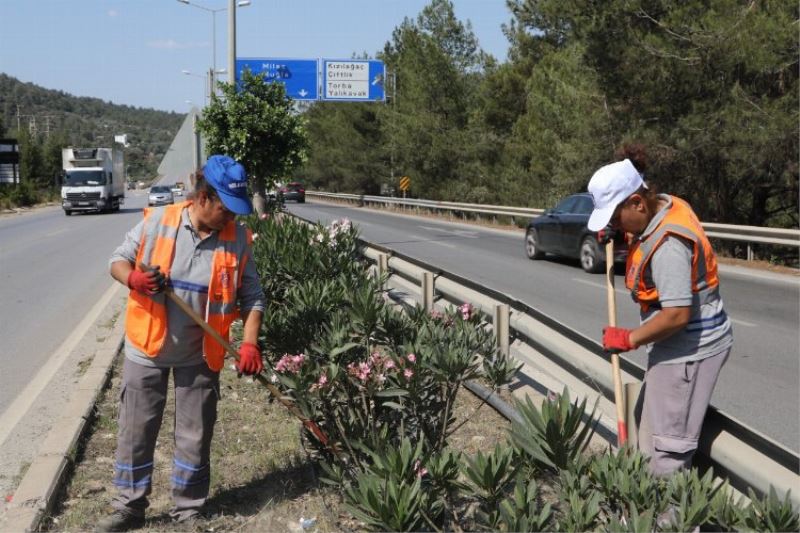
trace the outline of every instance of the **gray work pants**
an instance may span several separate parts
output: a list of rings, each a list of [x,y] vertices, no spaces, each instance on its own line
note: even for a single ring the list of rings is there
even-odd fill
[[[114,484],[118,487],[118,494],[112,503],[114,508],[138,516],[143,516],[149,503],[147,497],[150,493],[154,451],[166,401],[169,376],[172,369],[175,388],[175,448],[171,481],[174,506],[170,515],[180,520],[197,513],[208,497],[210,477],[210,449],[219,395],[219,374],[210,370],[205,363],[188,367],[162,368],[147,367],[126,359],[124,363],[121,388]]]
[[[639,449],[650,458],[650,469],[655,475],[665,476],[684,468],[689,468],[698,444],[704,418],[719,374],[730,353],[729,349],[718,354],[698,361],[672,364],[656,364],[648,368],[636,406]]]

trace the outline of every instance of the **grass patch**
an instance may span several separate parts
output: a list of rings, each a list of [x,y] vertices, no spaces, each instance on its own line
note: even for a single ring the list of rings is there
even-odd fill
[[[235,373],[226,368],[221,375],[222,399],[219,404],[212,450],[212,479],[209,499],[205,510],[207,518],[197,525],[181,527],[170,522],[168,515],[171,504],[169,477],[172,472],[174,393],[170,386],[165,414],[156,448],[153,490],[144,531],[189,531],[199,528],[206,531],[298,531],[300,518],[315,519],[314,531],[333,532],[358,528],[358,524],[342,511],[339,494],[318,481],[316,466],[308,460],[302,447],[299,422],[279,403],[269,401],[266,389],[246,378],[237,379]],[[42,528],[51,531],[84,531],[93,529],[96,522],[110,511],[109,503],[115,492],[111,482],[114,472],[120,375],[122,360],[121,356],[115,365],[110,387],[105,390],[98,402],[90,433],[78,454],[72,473],[52,514],[43,521]],[[486,405],[474,414],[480,400],[464,390],[456,403],[457,418],[469,417],[469,421],[454,434],[451,442],[454,448],[472,454],[479,450],[486,452],[505,439],[508,422]]]

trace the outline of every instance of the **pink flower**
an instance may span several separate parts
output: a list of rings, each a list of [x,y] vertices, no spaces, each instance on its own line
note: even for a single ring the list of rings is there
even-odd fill
[[[391,369],[395,368],[395,363],[393,360],[389,359],[390,360],[387,360],[384,366],[384,368],[388,370]]]
[[[465,303],[459,307],[459,311],[461,314],[463,320],[468,320],[471,318],[474,308],[470,303]]]
[[[406,369],[405,369],[403,373],[405,378],[408,380],[409,380],[413,377],[414,373],[410,368]]]
[[[317,382],[311,385],[310,389],[308,390],[312,391],[315,391],[323,388],[328,384],[328,380],[327,376],[325,373],[321,374]]]
[[[305,355],[301,353],[296,355],[284,354],[275,367],[276,372],[288,372],[296,374],[300,371],[305,359]]]
[[[259,216],[260,220],[265,220],[269,218],[269,215],[267,213],[263,213]]]
[[[437,310],[435,309],[434,309],[430,311],[430,316],[434,319],[441,319],[443,316],[443,314]]]
[[[347,368],[349,374],[355,377],[361,381],[366,382],[369,378],[372,372],[372,368],[370,364],[366,362],[362,362],[357,365],[354,363],[350,363]]]
[[[411,363],[415,363],[416,361],[416,357],[414,353],[409,353],[407,356],[407,360]]]
[[[427,468],[422,467],[420,459],[414,462],[414,470],[417,476],[417,477],[421,477],[425,476],[428,472]]]

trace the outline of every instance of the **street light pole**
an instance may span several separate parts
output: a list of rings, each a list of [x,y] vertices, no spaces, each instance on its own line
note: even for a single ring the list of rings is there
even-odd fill
[[[229,83],[236,83],[236,67],[235,63],[236,55],[236,0],[229,0],[228,3],[228,79]]]
[[[235,17],[236,7],[246,7],[251,4],[251,0],[229,0],[228,7],[213,9],[194,3],[189,0],[177,0],[178,2],[203,10],[212,14],[212,71],[216,74],[224,72],[217,69],[216,62],[216,13],[227,10],[229,11],[229,18],[228,23],[229,35],[228,40],[229,44],[228,61],[229,67],[228,71],[229,81],[231,82],[235,81]],[[214,91],[213,84],[211,91]]]

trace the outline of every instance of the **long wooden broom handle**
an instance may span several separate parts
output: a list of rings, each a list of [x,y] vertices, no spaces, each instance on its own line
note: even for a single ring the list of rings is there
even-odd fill
[[[272,395],[303,423],[317,438],[322,444],[337,453],[334,447],[329,446],[329,440],[327,436],[316,423],[304,416],[297,406],[281,394],[280,390],[263,375],[259,373],[254,376],[256,380],[266,387]],[[171,287],[166,287],[163,292],[175,303],[207,333],[213,337],[225,350],[229,356],[233,357],[238,362],[240,358],[238,353],[232,345],[227,341],[202,318],[194,309],[175,293]],[[145,272],[154,270],[150,266],[140,263],[140,269]]]
[[[628,438],[627,433],[627,428],[625,422],[625,410],[619,356],[618,352],[611,352],[612,375],[618,428],[618,444],[620,447],[627,443]],[[617,326],[616,315],[616,299],[614,283],[614,246],[613,239],[609,239],[605,246],[606,260],[606,278],[608,314],[609,325],[613,327]]]

